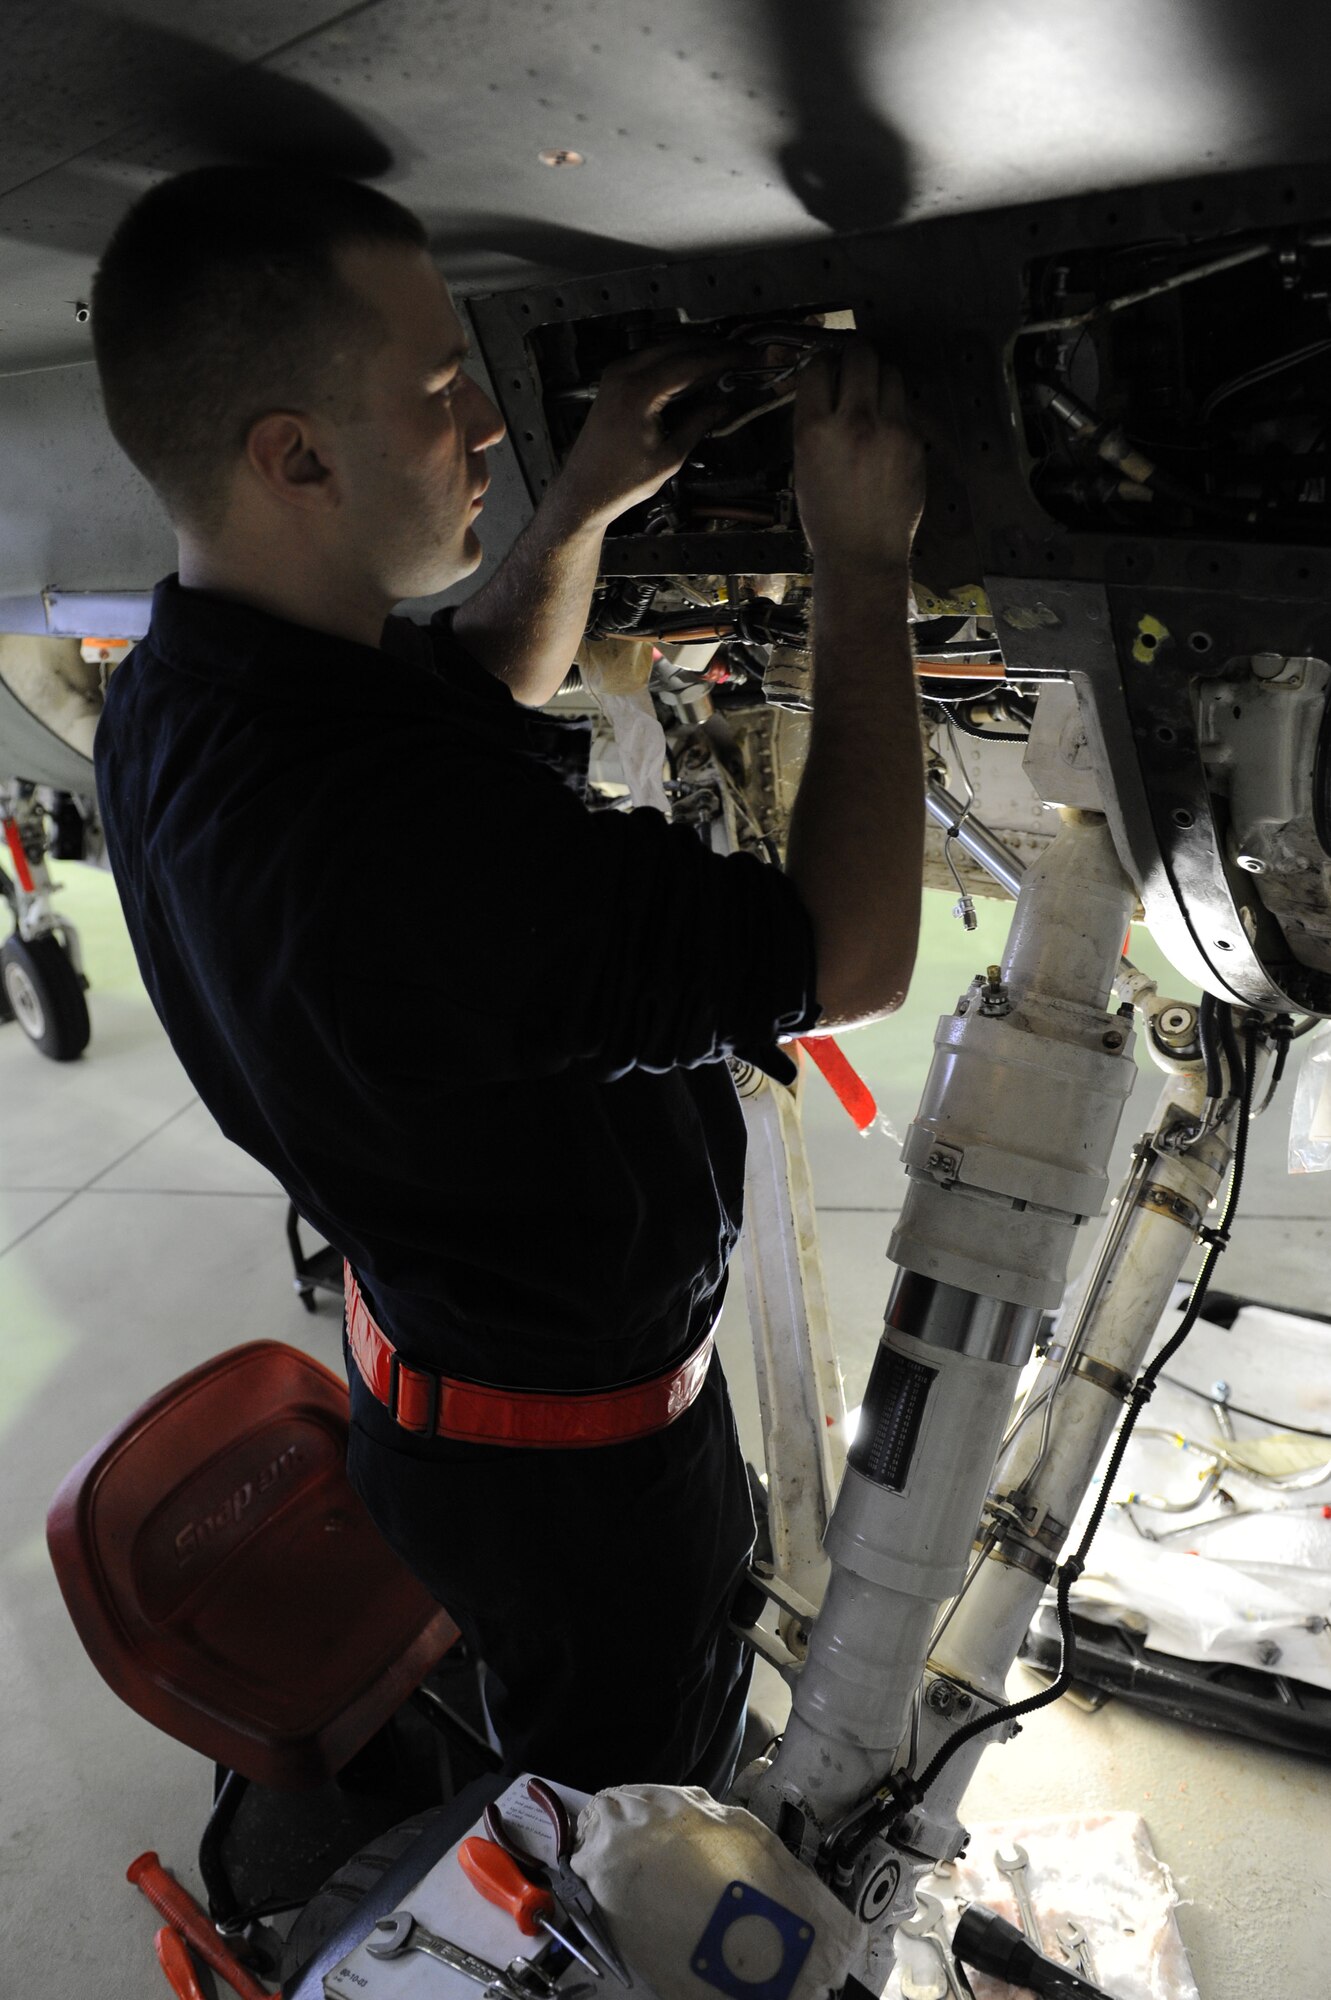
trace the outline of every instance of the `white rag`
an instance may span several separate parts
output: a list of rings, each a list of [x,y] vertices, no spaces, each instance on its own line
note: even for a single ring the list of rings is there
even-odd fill
[[[647,684],[653,665],[653,648],[650,641],[584,641],[575,658],[585,687],[592,693],[611,727],[624,776],[634,807],[653,807],[669,818],[670,807],[663,780],[667,749],[664,731],[657,717]]]
[[[739,1984],[760,1986],[779,1976],[788,1954],[808,1949],[789,1989],[790,2000],[817,2000],[842,1986],[864,1949],[864,1928],[811,1871],[800,1865],[769,1829],[743,1808],[719,1804],[700,1789],[635,1784],[593,1796],[580,1815],[575,1870],[589,1885],[639,1991],[646,1986],[661,2000],[714,2000]],[[702,1963],[701,1944],[712,1926],[724,1925],[721,1965]],[[757,1897],[771,1899],[790,1919],[780,1922],[751,1908]],[[731,1907],[741,1914],[727,1922]]]

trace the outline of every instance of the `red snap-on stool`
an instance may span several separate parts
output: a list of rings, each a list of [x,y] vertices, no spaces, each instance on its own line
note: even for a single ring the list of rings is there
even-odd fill
[[[62,1594],[85,1649],[107,1683],[137,1713],[218,1764],[221,1781],[199,1858],[216,1921],[237,1915],[219,1850],[247,1781],[285,1790],[325,1784],[392,1717],[458,1637],[452,1621],[385,1544],[347,1479],[348,1394],[343,1380],[290,1346],[261,1340],[225,1352],[170,1384],[98,1444],[64,1480],[48,1512],[48,1545]]]

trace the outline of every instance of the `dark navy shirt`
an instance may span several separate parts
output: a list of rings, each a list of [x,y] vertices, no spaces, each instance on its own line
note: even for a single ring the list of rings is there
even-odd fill
[[[145,985],[187,1073],[224,1133],[271,1171],[309,1222],[353,1262],[373,1310],[406,1359],[483,1381],[571,1389],[618,1384],[658,1370],[686,1351],[709,1323],[740,1221],[745,1127],[724,1057],[815,1021],[812,924],[789,882],[750,856],[719,857],[656,812],[590,812],[542,755],[541,722],[454,641],[447,619],[425,629],[390,620],[384,650],[329,636],[177,583],[158,586],[150,631],[112,678],[96,741],[97,788],[114,872]]]

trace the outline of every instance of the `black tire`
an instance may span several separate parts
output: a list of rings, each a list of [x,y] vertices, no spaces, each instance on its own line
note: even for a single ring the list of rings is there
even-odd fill
[[[286,1938],[278,1970],[284,1992],[384,1875],[414,1844],[437,1816],[437,1812],[416,1817],[386,1831],[337,1871],[304,1908]]]
[[[90,1021],[80,979],[56,936],[47,934],[26,941],[13,935],[0,950],[0,974],[8,1004],[16,1020],[37,1049],[52,1060],[69,1061],[81,1056],[90,1039]]]

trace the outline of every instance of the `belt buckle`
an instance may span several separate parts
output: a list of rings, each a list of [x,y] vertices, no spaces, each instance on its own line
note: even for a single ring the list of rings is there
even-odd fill
[[[425,1379],[429,1390],[425,1424],[421,1426],[405,1423],[399,1411],[402,1365],[398,1351],[394,1347],[390,1351],[388,1399],[387,1406],[391,1420],[410,1435],[430,1437],[437,1435],[442,1386],[441,1374],[435,1370],[412,1367],[412,1373]]]

